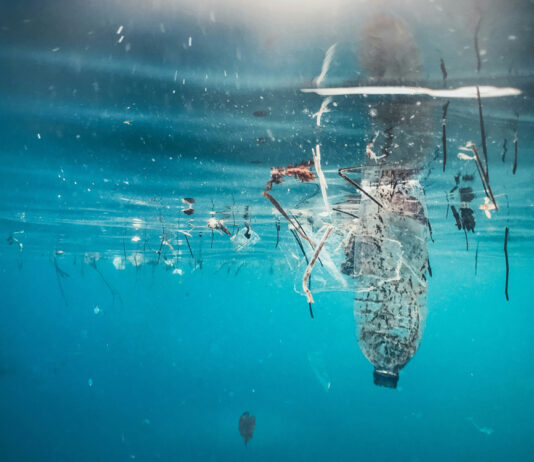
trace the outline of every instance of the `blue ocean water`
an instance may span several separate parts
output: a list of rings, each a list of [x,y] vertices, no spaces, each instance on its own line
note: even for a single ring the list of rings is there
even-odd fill
[[[529,1],[446,2],[414,0],[406,2],[286,2],[252,5],[240,2],[57,1],[4,4],[0,25],[0,294],[0,461],[210,461],[271,460],[527,461],[534,455],[534,312],[532,308],[534,202],[532,196],[534,134],[533,87],[534,6]],[[338,169],[357,165],[378,166],[369,153],[385,153],[382,170],[393,168],[386,162],[402,151],[394,168],[410,170],[417,155],[427,159],[417,174],[425,195],[409,199],[424,206],[425,240],[409,232],[401,247],[418,238],[432,268],[423,275],[426,293],[418,349],[400,373],[396,389],[374,385],[372,365],[363,353],[354,301],[366,286],[338,271],[341,245],[328,240],[312,273],[313,319],[302,289],[302,277],[314,251],[302,238],[304,258],[294,229],[263,195],[274,168],[311,160],[319,145],[330,205],[345,211],[326,216],[316,165],[312,182],[301,182],[287,175],[270,193],[319,242],[324,231],[313,220],[334,223],[340,241],[366,218],[362,195],[338,175]],[[382,17],[395,17],[409,28],[423,65],[417,81],[371,80],[365,62],[365,33],[373,40],[387,39],[389,32],[367,26]],[[520,94],[481,99],[488,159],[488,179],[499,210],[494,210],[467,143],[473,141],[483,157],[478,98],[337,94],[317,121],[325,97],[301,89],[385,86],[417,86],[436,90],[481,86],[516,89]],[[253,437],[245,446],[237,424],[246,410],[257,419]],[[400,69],[409,59],[391,43],[372,62],[394,59]],[[446,128],[447,162],[443,170],[443,104],[449,99]],[[424,118],[405,116],[404,107],[425,107]],[[453,206],[463,227],[472,215],[475,229],[458,229]],[[505,229],[509,276],[506,284]],[[399,280],[412,280],[409,272],[400,273]],[[395,143],[386,147],[390,129]]]

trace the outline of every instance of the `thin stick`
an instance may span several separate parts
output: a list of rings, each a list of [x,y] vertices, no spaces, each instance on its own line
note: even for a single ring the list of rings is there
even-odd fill
[[[446,124],[447,112],[450,101],[448,101],[443,105],[442,126],[442,134],[443,156],[443,171],[445,172],[447,157],[446,135]]]
[[[194,256],[189,242],[188,238],[186,234],[184,234],[186,241],[187,244],[192,258],[194,259]]]
[[[505,162],[505,158],[507,153],[507,140],[505,137],[503,144],[502,162],[504,163]]]
[[[509,274],[509,267],[508,254],[507,247],[509,232],[509,228],[507,227],[505,228],[504,249],[506,268],[505,293],[506,299],[508,302],[509,300],[508,290]]]
[[[484,170],[477,150],[475,145],[471,143],[471,147],[475,155],[477,167],[481,180],[483,184],[486,195],[492,201],[495,206],[496,210],[499,210],[494,196],[489,183],[489,179],[485,173],[484,175]]]
[[[317,143],[315,151],[312,147],[312,152],[315,170],[316,170],[319,181],[323,199],[326,211],[330,215],[331,211],[330,210],[330,206],[328,201],[327,192],[328,185],[327,185],[325,177],[321,167],[321,160],[320,145]]]
[[[514,133],[514,138],[513,142],[514,146],[514,155],[513,174],[515,175],[517,169],[518,155],[518,143],[517,128]]]
[[[485,129],[484,124],[482,106],[479,88],[479,86],[476,87],[477,93],[477,99],[479,112],[480,126],[481,135],[482,141],[482,148],[484,156],[485,162],[485,175],[488,182],[489,182],[489,168],[487,152],[486,139]]]
[[[299,221],[296,216],[291,213],[291,216],[293,220],[297,223],[299,227],[303,234],[304,233],[307,237],[307,234]],[[323,264],[320,258],[318,259],[322,267],[323,265]]]
[[[477,241],[476,251],[475,256],[475,276],[477,275],[478,265],[478,260],[479,246],[479,242],[481,241]]]
[[[316,244],[296,226],[281,206],[267,191],[263,191],[263,196],[267,198],[273,205],[282,215],[296,230],[300,234],[302,238],[309,242],[313,249],[316,247]]]
[[[303,246],[301,241],[295,229],[290,229],[290,230],[294,237],[305,259],[307,264],[309,264],[309,260]]]
[[[277,233],[277,237],[276,241],[275,248],[277,248],[279,244],[280,225],[280,221],[278,218],[275,222],[276,229]]]
[[[478,35],[482,18],[482,14],[480,16],[475,29],[474,41],[474,45],[477,61],[477,72],[479,72],[481,68],[481,60],[478,41]]]
[[[383,205],[377,200],[364,190],[360,185],[350,178],[343,173],[346,171],[351,171],[353,170],[363,168],[361,167],[349,167],[347,168],[342,168],[338,170],[338,174],[347,181],[354,186],[361,192],[378,205],[379,207],[383,207]]]
[[[101,271],[97,266],[95,261],[94,261],[90,263],[90,265],[98,274],[104,283],[106,285],[112,296],[112,303],[114,306],[116,297],[118,297],[120,302],[121,306],[123,306],[123,302],[122,297],[121,297],[119,292],[113,288],[109,282],[106,279]]]
[[[290,230],[296,241],[305,259],[307,264],[309,264],[309,262],[308,258],[301,241],[296,231],[292,228]],[[310,315],[313,320],[314,317],[313,313],[312,304],[308,303],[309,307]],[[311,277],[308,281],[308,288],[311,289]]]
[[[352,217],[357,219],[359,217],[349,212],[341,210],[342,209],[337,208],[333,208],[331,209],[340,213],[345,214]]]
[[[57,262],[57,257],[58,256],[54,255],[54,263],[57,281],[60,292],[61,295],[67,307],[69,306],[67,299],[64,292],[63,286],[61,280],[61,278],[70,277],[70,275],[61,269],[60,268]]]
[[[302,285],[303,289],[306,294],[308,303],[314,303],[314,301],[311,292],[308,288],[308,279],[310,276],[314,265],[329,235],[334,228],[331,224],[327,229],[320,242],[306,270],[303,278]]]
[[[445,65],[443,58],[440,58],[440,66],[442,74],[444,85],[446,86],[447,73]]]

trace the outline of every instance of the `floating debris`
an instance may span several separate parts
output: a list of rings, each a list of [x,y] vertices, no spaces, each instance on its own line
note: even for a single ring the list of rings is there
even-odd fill
[[[230,231],[228,229],[224,224],[224,221],[218,219],[214,217],[210,217],[208,220],[207,226],[212,230],[214,230],[221,231],[229,236],[231,235]]]
[[[487,181],[489,182],[489,168],[487,150],[485,129],[483,115],[482,106],[479,87],[477,85],[477,98],[479,113],[480,126],[482,146],[483,153],[485,161],[485,173]]]
[[[503,149],[502,156],[501,158],[503,163],[505,162],[505,158],[507,153],[507,140],[505,137],[503,144]]]
[[[445,65],[443,58],[440,58],[440,66],[442,74],[444,84],[446,85],[447,73]]]
[[[507,227],[505,228],[504,247],[504,251],[506,268],[505,285],[505,296],[507,301],[509,301],[508,289],[509,277],[509,269],[508,252],[507,248],[509,232],[509,228]]]
[[[68,307],[69,305],[66,297],[64,291],[62,283],[62,279],[70,277],[70,275],[61,269],[58,264],[57,259],[57,255],[61,255],[62,251],[56,251],[54,255],[54,264],[56,275],[58,285],[60,293],[63,299],[66,306]]]
[[[375,203],[380,207],[384,206],[377,200],[373,197],[367,192],[357,183],[353,180],[344,174],[344,172],[357,170],[365,168],[364,166],[355,166],[357,167],[352,167],[342,168],[338,170],[338,173],[341,177],[354,186],[361,192]]]
[[[252,440],[256,421],[255,416],[250,416],[248,411],[242,414],[239,420],[238,428],[240,433],[244,440],[245,446],[247,447],[248,440]]]
[[[366,149],[365,152],[369,159],[376,162],[387,156],[384,154],[379,156],[372,150],[377,139],[379,135],[379,132],[376,132],[375,135],[371,141],[371,142],[366,145]]]
[[[230,239],[233,244],[236,251],[240,251],[247,247],[255,245],[260,239],[259,235],[254,231],[253,231],[248,222],[245,222],[244,227],[235,234]]]
[[[124,270],[125,268],[126,259],[119,255],[120,256],[115,256],[112,261],[113,265],[114,266],[116,270]]]
[[[19,251],[22,252],[23,250],[23,246],[22,242],[21,242],[11,234],[11,235],[8,236],[7,241],[8,245],[18,244],[16,245],[19,247]],[[23,231],[22,232],[23,234]]]
[[[267,111],[263,110],[258,110],[254,112],[253,111],[253,116],[256,117],[266,117],[270,114]]]
[[[473,425],[478,431],[487,435],[490,436],[494,433],[494,429],[488,427],[482,426],[477,425],[474,421],[472,417],[470,417],[466,419],[471,422]]]
[[[487,218],[490,219],[492,218],[491,211],[496,209],[494,204],[490,202],[489,198],[485,196],[484,200],[484,204],[479,205],[479,209],[484,211]]]
[[[303,238],[308,241],[313,248],[315,247],[315,243],[298,227],[293,222],[278,202],[269,193],[272,189],[274,184],[281,184],[284,180],[285,176],[293,177],[300,180],[302,182],[308,182],[315,179],[315,175],[310,171],[310,167],[313,165],[313,161],[309,160],[310,161],[303,161],[299,164],[294,166],[290,164],[286,167],[273,167],[271,170],[271,178],[267,183],[265,189],[262,193],[282,215],[297,231],[301,236]]]
[[[477,241],[477,243],[475,255],[475,276],[477,275],[478,267],[478,261],[479,249],[479,245],[480,241]]]
[[[279,244],[280,240],[280,231],[281,227],[280,225],[280,221],[279,217],[276,217],[275,223],[277,235],[276,240],[275,248],[277,248]]]
[[[327,229],[320,242],[316,249],[311,261],[310,261],[303,277],[302,286],[307,298],[308,303],[314,303],[313,297],[308,287],[308,279],[314,266],[317,259],[327,239],[334,227],[331,224]]]
[[[474,46],[477,62],[477,72],[480,72],[481,66],[481,59],[478,40],[478,36],[482,19],[482,15],[480,14],[478,21],[475,28],[474,41]]]
[[[194,209],[193,206],[195,202],[195,199],[191,198],[182,198],[182,202],[188,206],[187,208],[182,209],[182,212],[187,215],[191,215],[194,213]]]
[[[442,135],[443,157],[443,170],[445,173],[447,157],[446,134],[446,126],[447,112],[449,105],[450,101],[448,101],[443,105],[442,126]],[[445,75],[444,80],[446,77],[446,72]]]
[[[328,186],[323,172],[321,166],[321,159],[320,146],[321,145],[317,144],[315,150],[312,147],[312,152],[314,164],[316,170],[320,185],[322,195],[326,211],[329,216],[331,212],[330,207],[327,195],[327,190]]]
[[[494,205],[496,210],[498,210],[498,207],[490,185],[488,177],[485,172],[483,167],[475,145],[469,142],[468,145],[473,151],[475,155],[477,168],[480,177],[483,185],[486,196],[491,199]]]
[[[321,126],[321,120],[322,114],[330,112],[330,110],[328,107],[329,105],[332,101],[332,97],[326,97],[322,102],[319,111],[313,114],[312,117],[316,119],[316,123],[318,127]]]
[[[322,83],[330,67],[332,59],[333,59],[336,47],[337,44],[333,44],[327,50],[324,57],[320,74],[315,78],[314,78],[313,82],[318,88]]]
[[[514,138],[513,142],[514,146],[514,155],[513,174],[515,175],[517,169],[518,157],[518,129],[516,128],[514,132]]]

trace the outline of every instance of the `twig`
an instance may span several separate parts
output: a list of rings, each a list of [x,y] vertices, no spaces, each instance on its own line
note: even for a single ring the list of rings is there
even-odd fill
[[[189,240],[186,234],[184,234],[184,236],[186,240],[186,242],[192,258],[194,261],[194,257],[191,246],[190,245]]]
[[[480,16],[475,29],[474,42],[474,46],[476,55],[477,63],[477,72],[479,72],[481,68],[481,60],[478,41],[478,35],[482,19],[482,15],[480,15]]]
[[[440,58],[440,66],[443,78],[443,81],[446,86],[447,73],[445,65],[443,58]]]
[[[429,234],[430,238],[433,243],[435,242],[433,238],[433,232],[432,227],[430,222],[431,221],[427,219],[427,227],[428,225]]]
[[[446,135],[446,124],[447,112],[450,101],[448,101],[443,105],[442,126],[442,134],[443,156],[443,171],[445,172],[447,157]]]
[[[306,232],[299,221],[297,217],[291,213],[291,216],[294,221],[298,224],[298,226],[302,232],[303,233],[307,236],[308,236]],[[323,267],[323,264],[320,258],[319,257],[319,262]]]
[[[311,292],[308,288],[308,279],[314,266],[317,259],[329,235],[334,228],[333,224],[329,226],[326,231],[316,249],[311,261],[310,261],[306,270],[303,278],[302,285],[303,289],[306,294],[308,303],[314,303],[314,301]]]
[[[478,260],[479,246],[479,242],[481,241],[477,241],[476,251],[475,256],[475,276],[477,275],[478,265]]]
[[[307,264],[309,264],[309,260],[303,246],[301,241],[295,229],[291,228],[290,230],[296,241],[304,257]],[[314,317],[313,313],[312,304],[308,303],[309,307],[310,315],[313,320]],[[308,288],[311,289],[311,277],[308,281]]]
[[[309,242],[313,249],[317,245],[305,234],[301,230],[300,228],[296,226],[281,206],[267,191],[263,191],[263,196],[267,198],[273,205],[282,215],[296,230],[300,234],[302,238]]]
[[[275,247],[276,248],[278,247],[280,238],[279,233],[280,235],[280,220],[277,218],[275,222],[276,230],[277,231],[277,235]]]
[[[57,262],[57,257],[58,256],[54,255],[54,263],[56,275],[57,280],[60,293],[67,307],[69,306],[67,299],[65,295],[61,279],[66,277],[70,277],[70,275],[61,269],[60,268]]]
[[[323,172],[321,166],[321,159],[320,146],[321,145],[317,144],[315,150],[312,147],[312,153],[314,162],[314,166],[317,173],[317,177],[318,177],[321,189],[322,196],[326,211],[330,216],[330,212],[331,213],[327,195],[327,190],[328,186]]]
[[[488,176],[484,172],[478,152],[475,145],[471,144],[470,146],[474,152],[476,161],[477,169],[479,173],[485,192],[486,196],[492,201],[495,206],[495,209],[498,210],[498,207],[490,185]]]
[[[91,267],[98,273],[100,277],[107,287],[110,292],[112,296],[112,300],[113,306],[115,303],[115,299],[117,295],[118,297],[122,307],[123,306],[123,302],[122,297],[121,297],[119,292],[114,289],[105,278],[103,274],[100,270],[96,265],[96,261],[94,259],[90,264]]]
[[[305,259],[307,264],[309,264],[309,260],[303,246],[301,241],[296,231],[292,228],[290,230],[294,237]]]
[[[308,182],[315,179],[315,175],[310,171],[310,167],[313,165],[313,161],[304,161],[299,164],[294,166],[290,164],[286,167],[275,167],[271,169],[271,177],[267,183],[262,195],[268,199],[272,204],[282,215],[297,231],[301,235],[303,239],[307,240],[313,248],[315,248],[315,244],[301,229],[297,228],[279,203],[269,193],[272,189],[274,184],[281,184],[287,176],[296,178],[303,182]]]
[[[508,302],[509,300],[508,290],[509,274],[509,267],[508,254],[507,247],[509,232],[509,228],[507,227],[505,228],[504,249],[506,268],[505,293],[506,299]]]
[[[364,168],[360,166],[357,167],[352,167],[342,168],[338,170],[338,174],[344,179],[354,186],[361,192],[374,202],[380,207],[384,206],[377,200],[364,190],[360,185],[350,178],[343,173],[346,171],[352,171],[354,170]]]
[[[482,141],[482,148],[484,156],[485,162],[485,175],[488,183],[489,181],[489,168],[487,152],[486,139],[485,129],[484,124],[482,106],[479,88],[478,84],[476,88],[477,92],[477,99],[479,112],[480,126],[481,135]]]
[[[333,208],[331,209],[340,213],[342,213],[357,219],[359,217],[349,212],[344,211],[338,208]]]
[[[518,132],[516,127],[514,134],[514,138],[513,142],[514,146],[514,155],[513,174],[515,175],[517,169],[518,155],[518,136],[517,134]]]
[[[502,160],[503,164],[505,162],[505,158],[507,153],[507,140],[505,137],[503,144]]]

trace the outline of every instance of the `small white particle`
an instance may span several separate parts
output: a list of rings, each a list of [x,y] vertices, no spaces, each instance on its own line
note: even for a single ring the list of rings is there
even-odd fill
[[[41,139],[41,136],[39,132],[37,135],[38,140],[39,139]]]
[[[88,380],[88,386],[91,387],[93,386],[93,380],[94,379],[90,378]]]
[[[517,39],[518,38],[514,35],[510,35],[507,37],[509,38],[507,39],[512,41]]]
[[[124,35],[121,35],[123,36],[119,36],[121,37],[119,38],[117,43],[120,43],[118,44],[122,43],[123,39],[124,41]]]
[[[120,25],[116,32],[117,35],[120,35],[122,33],[123,29],[123,25]]]
[[[100,309],[98,306],[95,306],[94,311],[93,309],[94,313],[95,314],[99,314],[101,310]]]
[[[190,36],[188,40],[188,46],[191,47],[192,45],[192,37]]]

